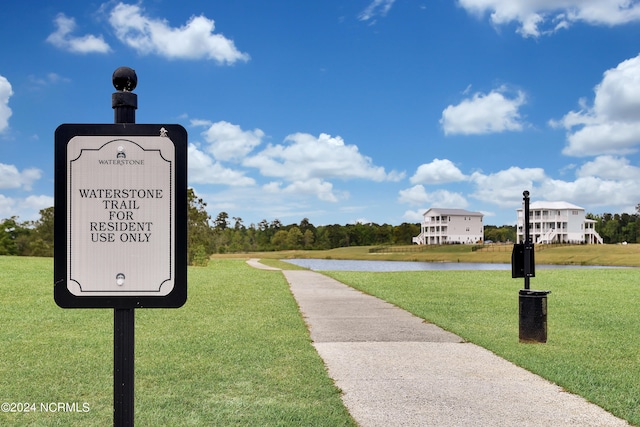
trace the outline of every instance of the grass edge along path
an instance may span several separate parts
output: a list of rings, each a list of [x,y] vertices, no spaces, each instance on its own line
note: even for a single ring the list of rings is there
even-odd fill
[[[553,291],[548,298],[548,342],[544,344],[519,344],[518,339],[518,291],[522,286],[522,280],[512,279],[509,272],[487,271],[434,271],[379,273],[332,271],[323,273],[357,289],[385,300],[406,310],[557,384],[572,393],[577,394],[635,425],[640,425],[640,319],[636,312],[640,303],[640,270],[636,269],[539,270],[532,282],[532,289],[544,289]]]
[[[328,376],[322,360],[312,346],[308,331],[283,275],[279,272],[252,269],[242,260],[211,261],[207,268],[189,268],[188,302],[180,309],[136,309],[135,388],[135,419],[137,425],[210,426],[356,426],[342,402],[339,391]],[[112,424],[113,309],[60,309],[53,300],[52,263],[51,258],[0,257],[0,380],[0,402],[72,402],[88,403],[89,411],[40,412],[0,413],[0,425],[77,426],[102,426]]]

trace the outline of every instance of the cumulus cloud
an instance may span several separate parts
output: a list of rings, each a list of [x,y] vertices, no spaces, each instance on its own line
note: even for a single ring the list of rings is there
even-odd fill
[[[440,207],[453,208],[465,208],[469,205],[467,201],[461,194],[441,189],[427,192],[427,191],[423,185],[417,185],[399,192],[398,202],[416,206],[428,205]]]
[[[635,206],[640,198],[640,187],[636,184],[640,178],[640,168],[631,165],[628,159],[609,156],[602,156],[584,164],[576,170],[576,180],[567,180],[553,179],[546,175],[543,169],[537,168],[523,168],[513,167],[488,175],[478,172],[471,175],[471,180],[475,185],[476,191],[470,196],[480,201],[493,204],[502,208],[517,207],[521,205],[523,191],[528,190],[539,199],[555,201],[566,200],[588,208],[600,207],[604,206],[611,207],[626,208],[630,206]]]
[[[603,179],[599,177],[580,177],[574,181],[550,180],[544,182],[540,187],[540,194],[544,194],[546,199],[551,200],[571,200],[583,206],[595,207],[608,206],[622,207],[635,206],[640,198],[640,190],[635,180],[613,180]]]
[[[335,194],[332,183],[316,178],[305,180],[306,181],[295,181],[283,187],[282,182],[271,182],[263,186],[264,190],[270,193],[279,193],[297,195],[301,194],[314,196],[321,200],[329,202],[337,202],[341,199],[345,199],[348,197],[348,193]]]
[[[470,13],[483,17],[488,13],[493,24],[497,26],[514,22],[518,23],[517,31],[525,37],[537,37],[543,34],[549,34],[563,28],[567,28],[575,22],[582,22],[593,25],[607,25],[611,26],[640,21],[640,5],[637,1],[621,0],[472,0],[458,0],[458,4]]]
[[[0,75],[0,133],[8,129],[9,125],[9,119],[12,114],[12,110],[9,106],[9,99],[13,94],[12,87],[10,83],[4,76]],[[1,174],[0,177],[1,180]]]
[[[23,200],[20,204],[21,207],[28,211],[33,212],[39,212],[40,210],[48,208],[54,206],[54,198],[50,196],[44,195],[30,195]]]
[[[246,166],[258,168],[263,176],[278,177],[293,182],[317,178],[324,179],[354,179],[359,178],[378,182],[385,181],[399,181],[404,177],[404,173],[393,171],[387,173],[383,167],[375,166],[370,158],[361,154],[356,145],[347,145],[340,136],[333,137],[322,132],[318,137],[304,133],[298,133],[287,136],[284,144],[270,145],[259,153],[246,159],[243,163]]]
[[[33,183],[40,179],[42,175],[42,171],[35,168],[30,168],[19,171],[17,167],[13,165],[4,164],[0,163],[0,189],[22,189],[27,191],[31,191]]]
[[[429,209],[427,208],[423,208],[425,209],[409,210],[405,211],[402,217],[405,221],[413,223],[422,222],[424,215],[424,213]]]
[[[463,181],[467,178],[450,160],[446,159],[441,160],[436,158],[430,163],[420,165],[414,175],[410,179],[411,184],[439,184]]]
[[[523,125],[519,111],[520,107],[526,103],[526,97],[523,91],[518,91],[512,99],[507,96],[508,89],[503,86],[486,94],[478,92],[471,97],[462,101],[457,105],[449,105],[443,112],[440,122],[446,135],[455,134],[462,134],[466,135],[477,134],[498,133],[506,131],[522,131]]]
[[[628,158],[606,155],[597,157],[592,161],[586,163],[577,169],[576,174],[578,178],[597,176],[603,179],[612,180],[629,180],[640,181],[640,167],[631,165]]]
[[[223,64],[232,64],[238,61],[249,61],[249,55],[238,50],[233,41],[220,34],[214,34],[215,25],[213,20],[201,15],[191,17],[187,23],[179,28],[171,27],[166,20],[153,18],[146,15],[140,6],[118,3],[110,13],[109,22],[113,28],[118,39],[141,54],[156,54],[171,59],[211,59]]]
[[[43,87],[51,85],[59,84],[64,83],[69,83],[71,80],[56,73],[48,73],[44,76],[40,77],[33,75],[29,75],[29,80],[34,87]]]
[[[199,184],[223,184],[233,186],[247,186],[255,184],[255,180],[249,177],[245,176],[243,172],[230,169],[223,166],[201,150],[194,144],[189,144],[188,151],[188,156],[189,160],[188,165],[189,182]]]
[[[202,133],[205,139],[209,144],[207,149],[217,160],[224,161],[239,161],[261,144],[264,133],[261,129],[256,129],[249,131],[242,130],[240,126],[224,121],[213,123],[198,121],[192,121],[192,124],[199,124],[208,126],[207,130]]]
[[[264,183],[264,178],[270,181],[260,187],[265,194],[313,196],[323,201],[334,202],[347,199],[350,193],[335,188],[332,180],[362,179],[379,182],[386,181],[400,181],[405,177],[404,172],[387,171],[382,167],[374,165],[371,159],[361,154],[356,145],[347,145],[341,137],[322,133],[317,137],[304,133],[297,133],[287,136],[282,144],[270,144],[259,150],[266,133],[259,129],[243,130],[240,126],[224,121],[213,123],[207,120],[193,119],[191,125],[207,128],[202,134],[205,142],[189,145],[189,176],[191,182],[206,184],[224,184],[236,186],[255,186],[256,180],[248,176],[249,170],[255,169],[260,176],[257,180]],[[227,168],[224,164],[235,164],[235,169]]]
[[[518,203],[522,200],[522,194],[524,190],[529,190],[532,194],[536,193],[534,189],[542,182],[548,179],[543,169],[539,168],[529,168],[511,167],[508,169],[487,175],[481,172],[474,172],[470,177],[470,181],[475,185],[476,189],[471,196],[476,199],[503,207],[511,207]],[[548,195],[545,193],[537,193],[542,194]]]
[[[550,124],[557,127],[561,126],[568,130],[567,139],[568,145],[563,149],[564,154],[574,156],[592,156],[604,154],[625,154],[637,151],[636,146],[640,144],[640,55],[622,62],[615,68],[606,71],[601,82],[595,88],[595,95],[593,106],[588,106],[586,101],[581,100],[581,110],[568,112],[560,121],[551,121]]]
[[[553,179],[541,168],[528,168],[512,167],[487,174],[481,171],[472,173],[466,179],[472,186],[471,192],[462,194],[442,189],[428,190],[421,184],[399,191],[398,202],[421,208],[406,211],[402,217],[408,220],[420,220],[423,212],[430,207],[467,208],[467,198],[472,198],[484,204],[496,206],[501,209],[516,209],[522,206],[522,192],[527,189],[535,200],[568,201],[589,209],[596,209],[596,213],[603,208],[619,212],[634,212],[640,198],[640,188],[637,184],[640,179],[640,167],[633,165],[629,159],[620,156],[602,155],[573,168],[575,175],[573,179]]]
[[[374,0],[358,15],[358,19],[362,21],[366,21],[374,19],[377,16],[386,16],[396,0]]]
[[[15,209],[16,201],[9,197],[7,197],[0,193],[0,218],[6,218],[15,215]]]
[[[57,30],[47,37],[46,41],[58,48],[75,53],[87,54],[88,53],[107,53],[111,51],[110,47],[104,40],[102,36],[96,36],[89,34],[80,37],[72,35],[77,26],[74,18],[67,17],[64,13],[59,13],[54,20]]]

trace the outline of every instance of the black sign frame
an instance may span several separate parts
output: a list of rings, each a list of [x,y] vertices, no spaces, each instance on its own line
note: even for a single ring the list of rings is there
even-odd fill
[[[55,165],[54,180],[54,300],[61,308],[112,308],[121,309],[144,308],[177,308],[183,306],[187,299],[187,132],[181,125],[173,124],[62,124],[55,131],[54,161]],[[133,139],[142,136],[164,136],[168,136],[175,148],[175,181],[172,185],[175,196],[175,207],[172,219],[175,223],[173,262],[174,286],[168,294],[163,296],[142,295],[130,296],[78,296],[71,293],[67,287],[68,276],[69,249],[67,245],[68,226],[67,197],[67,168],[69,163],[67,157],[67,145],[75,136],[104,136],[116,139],[129,137]]]

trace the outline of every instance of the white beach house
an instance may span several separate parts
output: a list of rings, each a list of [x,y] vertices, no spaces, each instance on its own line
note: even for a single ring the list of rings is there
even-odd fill
[[[603,240],[595,230],[596,221],[585,218],[585,209],[567,202],[535,201],[529,205],[529,225],[532,242],[538,244],[561,243],[573,243],[602,244]],[[517,242],[524,242],[524,208],[519,208],[517,212]]]
[[[483,223],[483,214],[479,212],[472,212],[461,209],[451,209],[431,208],[424,213],[421,228],[421,233],[412,239],[413,243],[422,245],[453,244],[473,244],[482,241],[484,232]]]

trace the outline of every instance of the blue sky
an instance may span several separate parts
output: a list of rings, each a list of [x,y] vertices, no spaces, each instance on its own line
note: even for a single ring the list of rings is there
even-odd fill
[[[64,123],[113,123],[111,74],[120,66],[135,68],[139,79],[137,123],[179,123],[189,132],[189,184],[206,203],[212,217],[223,211],[247,224],[278,219],[286,225],[307,218],[316,225],[362,222],[388,223],[417,222],[429,207],[458,208],[485,213],[485,224],[514,224],[524,189],[530,191],[532,200],[567,201],[594,213],[634,213],[640,197],[640,0],[440,0],[190,1],[149,0],[133,1],[6,2],[0,21],[0,219],[16,215],[22,220],[37,219],[39,210],[53,205],[53,138],[56,127]]]

